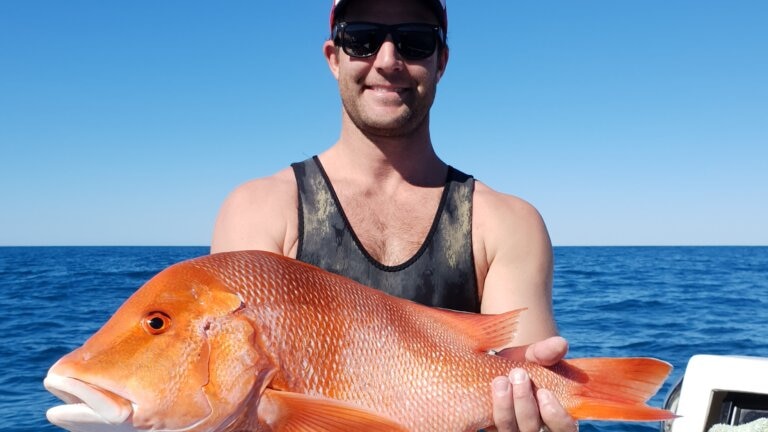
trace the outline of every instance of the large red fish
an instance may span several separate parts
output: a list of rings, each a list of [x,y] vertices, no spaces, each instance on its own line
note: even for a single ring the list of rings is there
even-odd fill
[[[492,425],[490,380],[519,366],[526,369],[536,386],[550,389],[573,416],[580,419],[657,420],[672,418],[671,412],[645,406],[645,401],[656,392],[670,371],[669,364],[653,359],[572,359],[548,368],[528,363],[521,364],[487,351],[509,344],[514,334],[519,310],[497,315],[478,315],[430,308],[390,296],[300,262],[269,253],[252,251],[216,254],[182,262],[161,272],[130,297],[107,323],[82,346],[58,361],[50,370],[44,385],[68,404],[48,410],[49,421],[70,430],[291,431],[403,430],[420,431],[471,431]]]

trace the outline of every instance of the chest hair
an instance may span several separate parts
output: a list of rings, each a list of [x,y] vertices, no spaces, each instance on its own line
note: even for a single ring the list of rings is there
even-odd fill
[[[383,264],[392,266],[403,263],[415,255],[426,239],[434,221],[444,188],[423,188],[413,187],[399,193],[388,195],[380,192],[352,191],[342,192],[338,190],[339,199],[352,228],[369,254]]]

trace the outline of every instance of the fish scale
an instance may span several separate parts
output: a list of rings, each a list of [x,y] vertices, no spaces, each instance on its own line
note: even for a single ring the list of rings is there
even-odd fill
[[[358,288],[354,282],[326,273],[309,278],[311,288],[297,289],[293,277],[287,278],[288,290],[277,280],[233,279],[231,268],[208,259],[202,267],[237,287],[247,303],[255,303],[254,296],[261,297],[263,309],[277,303],[284,316],[270,324],[271,313],[261,314],[256,309],[252,312],[258,326],[270,326],[277,335],[268,349],[276,358],[283,359],[280,364],[287,383],[285,390],[325,396],[376,409],[414,430],[449,430],[458,426],[461,430],[482,426],[490,421],[487,408],[490,404],[489,383],[493,376],[507,374],[512,364],[496,360],[495,365],[488,361],[495,359],[468,349],[455,350],[459,339],[434,322],[422,319],[410,309],[389,305],[382,307],[379,299]],[[314,268],[272,256],[263,256],[269,264],[259,263],[247,269],[251,254],[241,254],[242,260],[238,274],[263,274],[262,268],[288,264],[296,266],[297,270],[287,273],[298,276],[307,271],[317,273]],[[398,402],[408,398],[410,404],[443,414],[430,417],[429,423],[420,425],[423,414]],[[304,360],[311,364],[314,371],[323,371],[317,376],[307,376],[300,362],[291,361],[302,351]],[[321,322],[328,310],[344,306],[342,320]],[[312,334],[312,339],[321,341],[322,352],[307,351],[306,334]],[[459,425],[453,415],[457,410],[470,420],[466,427]],[[451,368],[449,364],[465,364],[469,362],[475,367]],[[287,308],[282,303],[305,306]],[[433,333],[434,337],[411,337]],[[377,347],[383,339],[386,350]],[[422,361],[424,353],[429,353],[428,361]],[[313,312],[307,317],[307,308]],[[286,346],[285,341],[296,342]],[[229,255],[225,261],[233,261]]]
[[[490,380],[517,367],[524,367],[537,387],[548,388],[576,418],[646,421],[670,418],[672,413],[646,406],[645,401],[656,392],[670,371],[669,364],[653,359],[572,359],[549,368],[510,360],[508,350],[492,356],[488,351],[511,343],[520,310],[497,315],[480,315],[436,309],[399,299],[306,264],[268,252],[246,251],[215,254],[179,263],[161,272],[124,303],[107,324],[81,347],[52,366],[47,381],[59,394],[66,393],[68,377],[88,383],[91,391],[108,393],[116,405],[124,408],[127,399],[136,407],[127,420],[145,428],[162,427],[206,431],[242,430],[265,431],[313,430],[326,431],[359,430],[468,431],[492,425]],[[78,423],[65,407],[48,416],[55,424]],[[159,356],[175,359],[174,353],[184,353],[176,364],[166,359],[156,371],[138,367]],[[147,327],[147,313],[167,317],[168,326],[156,331]],[[164,377],[186,377],[177,387],[162,387]],[[105,367],[117,361],[121,368]],[[82,385],[71,391],[85,392]]]

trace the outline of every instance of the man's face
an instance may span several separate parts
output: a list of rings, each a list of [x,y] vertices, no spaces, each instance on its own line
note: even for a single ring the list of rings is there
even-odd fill
[[[390,34],[374,56],[366,58],[354,58],[347,55],[340,47],[336,49],[330,41],[326,43],[325,52],[332,70],[338,81],[345,115],[363,132],[370,135],[392,137],[409,135],[427,122],[430,108],[434,100],[437,85],[447,62],[447,50],[436,50],[432,56],[422,60],[409,60],[402,57],[397,51]],[[373,0],[355,0],[349,4],[343,18],[347,22],[363,21],[383,24],[420,23],[438,24],[437,17],[421,2],[410,0],[377,1]]]

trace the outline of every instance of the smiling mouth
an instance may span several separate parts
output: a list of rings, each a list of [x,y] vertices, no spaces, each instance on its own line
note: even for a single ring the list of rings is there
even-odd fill
[[[367,89],[377,93],[396,93],[400,94],[405,92],[408,89],[401,87],[397,87],[375,86],[367,86]]]
[[[102,430],[107,426],[113,431],[136,431],[130,420],[134,410],[133,404],[128,400],[103,389],[99,388],[77,379],[54,374],[49,374],[44,381],[45,388],[66,403],[64,405],[56,406],[47,411],[46,416],[51,423],[68,430],[79,432],[88,432]]]

